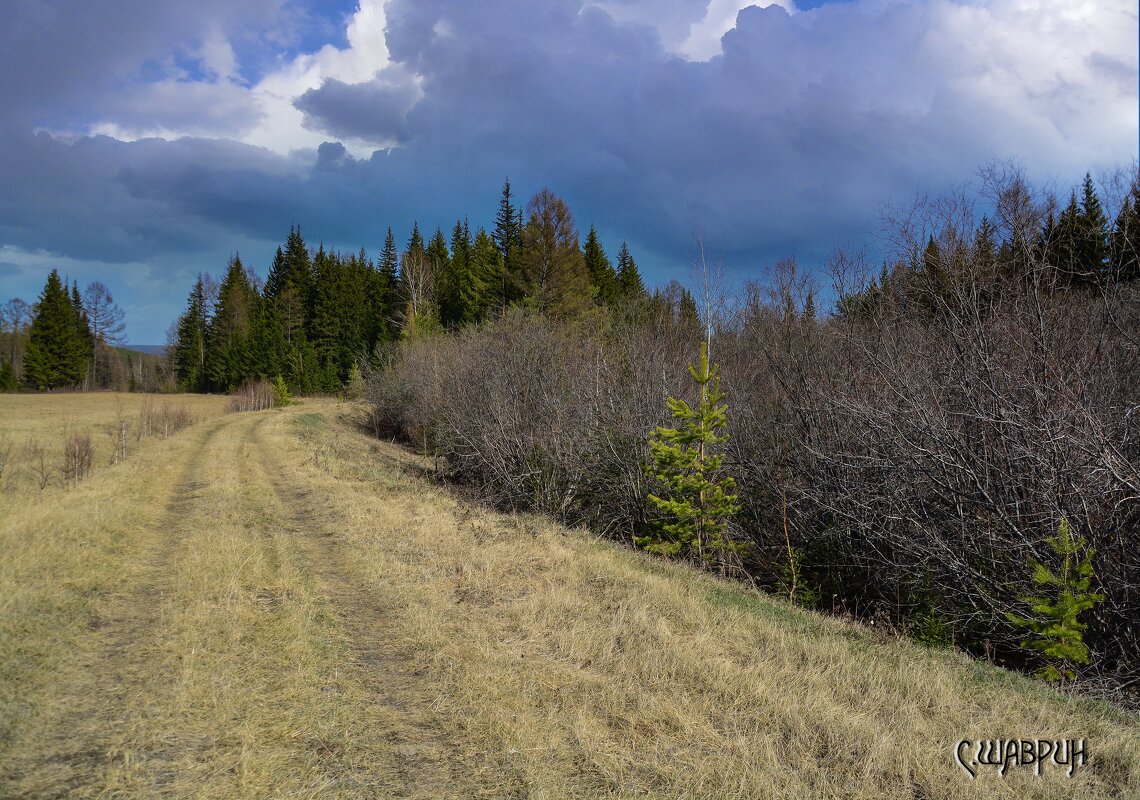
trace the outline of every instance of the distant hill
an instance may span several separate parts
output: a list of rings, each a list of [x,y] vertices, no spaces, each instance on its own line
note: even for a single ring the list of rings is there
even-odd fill
[[[122,349],[157,356],[162,356],[165,349],[165,345],[137,345],[129,344],[117,349]]]

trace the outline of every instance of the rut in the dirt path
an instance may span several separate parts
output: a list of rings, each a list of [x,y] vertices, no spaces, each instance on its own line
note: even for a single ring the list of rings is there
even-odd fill
[[[198,433],[193,447],[181,469],[166,502],[159,537],[155,538],[148,552],[134,560],[136,571],[126,568],[120,589],[114,589],[106,605],[86,622],[98,645],[85,653],[76,673],[79,682],[68,687],[69,704],[59,706],[52,719],[45,721],[47,736],[43,754],[16,768],[16,784],[36,797],[70,797],[82,793],[82,789],[101,783],[100,774],[122,754],[116,752],[116,739],[136,724],[133,702],[156,679],[153,653],[163,640],[162,598],[167,592],[178,551],[188,535],[187,519],[192,507],[207,484],[209,451],[224,423],[218,422]]]
[[[316,579],[319,591],[327,598],[354,662],[348,668],[377,701],[390,708],[397,723],[390,731],[376,731],[392,745],[403,797],[456,797],[463,764],[460,749],[454,745],[443,724],[431,711],[436,690],[416,663],[413,653],[402,642],[399,604],[361,576],[347,555],[343,536],[347,523],[315,488],[308,486],[283,463],[277,453],[265,443],[262,427],[269,421],[263,417],[250,432],[261,466],[286,517],[289,528],[296,535],[306,570]]]

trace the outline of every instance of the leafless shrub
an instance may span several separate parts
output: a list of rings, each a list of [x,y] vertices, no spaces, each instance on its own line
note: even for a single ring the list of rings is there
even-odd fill
[[[55,480],[56,470],[51,466],[46,449],[38,439],[32,438],[26,442],[24,449],[24,456],[27,471],[41,494]]]
[[[139,410],[134,428],[136,441],[140,441],[144,438],[154,434],[158,429],[159,408],[152,398],[148,397],[140,404]]]
[[[723,379],[730,393],[733,457],[745,499],[746,528],[753,534],[757,572],[775,574],[786,559],[779,499],[788,498],[790,532],[824,604],[852,610],[863,618],[887,611],[896,622],[935,618],[945,623],[956,642],[1017,664],[1019,634],[1004,617],[1033,592],[1027,558],[1048,559],[1045,540],[1063,516],[1097,549],[1095,567],[1106,601],[1091,618],[1088,635],[1098,670],[1134,674],[1140,653],[1140,559],[1131,543],[1140,515],[1140,464],[1134,399],[1140,388],[1136,347],[1120,329],[1136,330],[1140,316],[1122,301],[1060,287],[1047,249],[1005,247],[993,261],[970,249],[975,232],[963,224],[959,205],[906,216],[896,233],[898,262],[912,266],[859,286],[839,317],[819,322],[788,311],[786,282],[766,297],[755,292],[739,333],[720,346]],[[1017,182],[1002,195],[1009,202],[1008,217],[1025,234],[1032,228],[1032,196]]]
[[[569,521],[586,523],[626,539],[642,519],[646,486],[642,465],[647,450],[646,433],[666,418],[665,396],[688,391],[680,385],[700,330],[680,330],[672,321],[664,321],[654,336],[641,336],[636,326],[619,323],[603,332],[584,325],[570,327],[519,312],[479,329],[403,345],[398,354],[386,353],[388,369],[367,371],[365,395],[372,409],[371,426],[379,435],[395,435],[439,458],[453,477],[476,488],[480,497],[499,507],[544,512]]]
[[[160,415],[160,424],[164,438],[178,432],[195,423],[195,417],[186,404],[163,404]]]
[[[136,441],[140,441],[147,436],[157,436],[165,438],[185,428],[194,423],[195,419],[188,406],[184,403],[175,405],[170,403],[157,404],[148,397],[141,405],[134,429]]]
[[[246,380],[236,391],[231,394],[227,408],[227,413],[234,413],[252,411],[259,411],[274,407],[276,396],[273,386],[268,380],[262,379]]]
[[[1140,512],[1140,292],[1135,282],[1104,291],[1072,284],[1039,234],[1051,202],[1036,195],[1014,167],[997,167],[981,176],[997,210],[993,223],[982,227],[967,197],[921,201],[887,225],[891,267],[872,277],[857,254],[838,253],[832,264],[839,301],[835,315],[812,314],[816,287],[793,262],[781,263],[769,285],[750,287],[737,320],[721,322],[715,353],[729,406],[729,460],[744,506],[738,522],[752,541],[743,562],[757,581],[785,592],[795,583],[801,599],[834,611],[882,621],[1017,666],[1021,634],[1005,617],[1034,592],[1028,558],[1049,559],[1047,540],[1063,516],[1095,549],[1096,589],[1108,598],[1090,617],[1086,638],[1095,660],[1084,679],[1107,676],[1120,687],[1140,677],[1140,553],[1134,545]],[[658,309],[565,325],[516,312],[481,328],[401,345],[381,354],[381,368],[365,370],[371,427],[378,435],[399,436],[438,458],[451,475],[497,506],[548,513],[625,538],[643,522],[646,434],[664,421],[666,396],[688,397],[686,366],[701,335]]]
[[[111,465],[125,461],[127,456],[127,441],[130,425],[126,418],[121,401],[116,404],[116,419],[107,429],[107,434],[111,442],[111,452],[110,461]]]
[[[90,433],[71,430],[66,430],[64,434],[64,440],[63,462],[60,469],[61,481],[64,486],[77,486],[83,479],[89,475],[93,464],[94,450]]]

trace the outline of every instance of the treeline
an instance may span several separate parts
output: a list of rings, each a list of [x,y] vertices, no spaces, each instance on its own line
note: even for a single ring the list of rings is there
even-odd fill
[[[399,436],[434,455],[452,476],[498,507],[542,512],[631,542],[660,528],[647,496],[662,489],[648,474],[650,432],[670,422],[666,398],[700,401],[687,369],[712,323],[712,354],[729,401],[723,468],[735,479],[739,508],[728,528],[733,547],[706,561],[815,607],[892,625],[934,645],[952,645],[1011,666],[1038,669],[1041,655],[1025,649],[1026,630],[1014,620],[1031,616],[1036,563],[1060,575],[1066,564],[1054,546],[1060,529],[1085,540],[1095,576],[1088,591],[1105,596],[1072,629],[1091,649],[1081,677],[1127,687],[1140,681],[1140,554],[1140,422],[1135,411],[1140,389],[1139,191],[1135,179],[1109,215],[1089,178],[1065,207],[1033,191],[1018,173],[986,172],[988,216],[978,220],[969,197],[919,204],[883,231],[894,248],[885,268],[867,270],[861,258],[841,253],[832,258],[834,309],[817,313],[820,287],[791,261],[780,264],[770,285],[750,285],[731,313],[702,319],[690,294],[677,292],[572,321],[521,309],[454,335],[404,341],[367,373],[367,395],[376,434]]]
[[[312,253],[298,227],[292,227],[284,246],[278,248],[264,284],[234,256],[220,285],[214,287],[207,276],[200,276],[189,296],[186,312],[179,319],[172,349],[178,385],[189,391],[230,391],[248,379],[281,377],[294,393],[338,392],[349,382],[355,365],[385,344],[479,324],[514,307],[524,307],[563,320],[579,317],[592,309],[616,306],[644,298],[645,290],[636,264],[624,242],[614,264],[603,249],[593,225],[581,244],[572,213],[563,199],[544,188],[524,208],[516,208],[509,180],[504,185],[493,230],[472,231],[466,219],[456,221],[448,237],[440,227],[426,240],[416,223],[404,248],[398,248],[391,227],[375,262],[363,251],[347,255],[326,251],[322,244]]]
[[[0,309],[0,391],[10,392],[25,389],[38,391],[108,389],[123,391],[157,391],[168,387],[168,376],[160,358],[122,350],[124,315],[105,285],[99,281],[91,282],[81,294],[78,283],[61,280],[57,270],[52,270],[36,303],[31,305],[19,298],[10,298]]]

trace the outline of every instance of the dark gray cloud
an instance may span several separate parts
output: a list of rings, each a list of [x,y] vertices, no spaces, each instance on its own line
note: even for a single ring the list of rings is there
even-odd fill
[[[685,275],[693,223],[698,223],[736,274],[752,274],[782,255],[817,261],[834,245],[869,241],[883,202],[950,187],[993,158],[1019,157],[1034,175],[1067,186],[1084,174],[1135,158],[1137,134],[1135,8],[1091,9],[1053,0],[1034,10],[1015,2],[852,2],[795,14],[778,7],[744,9],[722,41],[722,53],[706,62],[681,59],[677,48],[706,14],[708,0],[493,0],[389,0],[385,41],[356,41],[354,48],[388,48],[388,66],[298,86],[285,108],[329,140],[306,150],[272,152],[235,141],[254,125],[283,124],[238,79],[222,80],[216,72],[245,40],[275,41],[283,18],[294,26],[298,9],[283,0],[177,2],[116,1],[99,5],[19,2],[0,13],[0,175],[0,255],[27,275],[3,281],[21,295],[50,257],[81,274],[85,263],[150,320],[138,339],[159,339],[155,321],[178,312],[193,272],[221,269],[234,249],[262,270],[291,223],[300,223],[311,240],[342,249],[379,246],[388,224],[404,239],[413,219],[430,229],[469,213],[473,225],[490,224],[505,174],[524,196],[546,185],[567,198],[582,228],[594,221],[610,250],[627,238],[654,281]],[[111,132],[161,130],[186,135],[169,140],[35,134],[37,126],[83,134],[96,122]]]
[[[306,126],[345,138],[356,138],[395,144],[404,142],[408,137],[405,115],[415,102],[416,91],[413,85],[389,84],[379,77],[366,83],[349,85],[337,80],[328,80],[317,90],[310,90],[296,100],[295,106],[306,114]]]
[[[15,0],[5,3],[0,16],[0,98],[5,118],[48,127],[68,124],[89,113],[94,103],[144,84],[148,78],[174,75],[176,61],[193,59],[195,50],[217,32],[230,32],[235,38],[256,36],[273,23],[281,9],[284,0],[251,0],[235,3],[230,0],[109,0],[97,3],[60,0]]]

